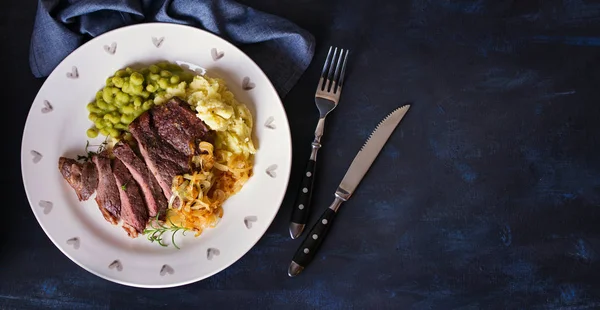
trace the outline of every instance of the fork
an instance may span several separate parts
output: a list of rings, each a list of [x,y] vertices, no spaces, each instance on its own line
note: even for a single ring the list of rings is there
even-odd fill
[[[325,120],[327,115],[334,110],[340,99],[346,68],[347,61],[349,50],[339,49],[339,56],[338,53],[338,48],[332,46],[329,50],[320,78],[315,95],[315,103],[319,111],[320,115],[315,132],[315,137],[312,143],[312,151],[303,176],[302,181],[293,206],[291,221],[289,229],[292,240],[298,238],[302,233],[307,222],[310,211],[312,194],[315,176],[317,153],[322,146],[320,142],[324,132]]]

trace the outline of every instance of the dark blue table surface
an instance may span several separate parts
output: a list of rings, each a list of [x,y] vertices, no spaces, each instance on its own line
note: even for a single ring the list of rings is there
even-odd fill
[[[10,159],[5,167],[3,193],[9,194],[3,205],[0,245],[0,309],[52,308],[67,309],[160,308],[297,309],[600,309],[600,144],[600,3],[592,0],[534,1],[482,0],[345,1],[293,0],[270,1],[246,0],[253,7],[289,18],[315,35],[318,43],[314,62],[284,102],[290,121],[294,149],[293,170],[288,193],[272,226],[255,247],[231,267],[204,281],[174,289],[146,290],[122,286],[93,276],[70,261],[54,246],[40,228],[31,211],[23,189],[19,159],[21,132],[31,103],[43,81],[34,79],[28,70],[27,57],[36,1],[8,1],[0,11],[0,46],[5,148]],[[298,278],[289,278],[285,272],[299,241],[289,239],[287,229],[293,197],[309,151],[317,113],[312,101],[318,74],[329,45],[338,45],[352,49],[348,79],[341,104],[328,119],[319,165],[315,202],[318,208],[325,208],[351,160],[380,118],[405,101],[413,106],[351,200],[342,207],[336,224],[315,262]]]

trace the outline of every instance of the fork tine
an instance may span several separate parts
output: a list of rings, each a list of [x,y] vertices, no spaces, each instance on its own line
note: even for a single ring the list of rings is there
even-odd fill
[[[343,63],[342,67],[338,84],[338,88],[340,88],[342,87],[345,75],[346,68],[348,55],[349,54],[349,50],[346,50],[346,54],[344,57]]]
[[[322,91],[325,87],[327,76],[326,77],[332,58],[331,59],[332,54],[333,46],[330,46],[322,71],[321,76],[317,88]]]
[[[328,70],[331,58],[330,60],[330,58],[333,47],[331,46],[328,52],[324,66],[322,70],[321,76],[322,78],[326,78],[326,73]]]
[[[331,64],[329,67],[329,71],[327,74],[327,81],[325,87],[325,91],[329,92],[331,87],[334,73],[334,69],[336,66],[336,59],[338,50],[337,46],[334,50],[334,52],[331,60]]]
[[[336,59],[338,50],[337,46],[334,50],[334,52],[331,60],[331,64],[329,68],[329,71],[327,75],[327,79],[332,80],[333,78],[334,68],[336,64]]]
[[[331,91],[335,93],[337,88],[339,88],[340,68],[341,70],[342,64],[342,59],[344,55],[344,49],[341,49],[340,52],[339,58],[338,58],[332,83],[332,89]]]

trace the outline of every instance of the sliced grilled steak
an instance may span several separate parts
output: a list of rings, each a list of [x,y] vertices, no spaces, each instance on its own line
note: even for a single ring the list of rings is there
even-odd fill
[[[123,227],[130,237],[134,238],[138,236],[138,234],[143,232],[149,219],[148,215],[148,211],[146,207],[140,190],[138,185],[131,174],[120,159],[114,159],[113,170],[120,196],[121,206],[121,218],[123,221]]]
[[[150,113],[145,112],[133,121],[129,126],[129,130],[138,143],[139,148],[143,158],[149,169],[155,177],[163,191],[163,193],[168,200],[171,196],[171,190],[172,180],[175,175],[186,173],[189,169],[189,159],[187,155],[178,151],[160,137],[153,126]]]
[[[60,157],[58,167],[63,177],[75,191],[79,200],[82,201],[88,200],[90,196],[94,193],[98,185],[98,173],[94,164],[89,162],[81,163],[73,159],[64,157]]]
[[[191,143],[195,146],[193,150],[197,151],[197,146],[200,141],[207,141],[214,144],[214,133],[206,125],[202,120],[198,118],[188,103],[176,97],[174,97],[164,104],[155,107],[151,109],[152,119],[159,135],[166,141],[172,145],[175,149],[188,155],[194,155],[191,151]]]
[[[159,215],[159,219],[164,220],[166,213],[167,205],[167,201],[160,186],[154,176],[143,162],[135,153],[127,143],[119,142],[113,147],[113,154],[122,161],[138,184],[144,196],[146,204],[148,208],[148,214],[150,218]]]
[[[111,161],[106,152],[105,151],[100,154],[92,156],[92,160],[95,164],[98,170],[99,178],[99,182],[96,197],[95,199],[102,214],[107,221],[114,225],[118,224],[121,211],[121,203],[116,181],[112,170]]]

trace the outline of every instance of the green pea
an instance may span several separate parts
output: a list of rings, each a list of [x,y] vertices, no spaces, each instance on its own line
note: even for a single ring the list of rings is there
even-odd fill
[[[95,122],[99,119],[102,118],[96,113],[89,113],[88,118],[90,121]]]
[[[96,138],[98,135],[98,129],[94,128],[89,128],[86,133],[89,138]]]
[[[117,111],[118,109],[118,107],[114,104],[108,104],[107,109],[107,111],[112,112]]]
[[[150,73],[150,72],[149,68],[144,68],[141,70],[141,74],[145,76],[149,73]]]
[[[128,125],[129,124],[134,120],[134,117],[131,115],[123,114],[122,116],[121,114],[120,121],[123,125],[124,124]]]
[[[141,111],[136,111],[136,113],[134,115],[135,118],[137,118],[145,112],[146,111],[143,111],[139,110]]]
[[[111,129],[108,129],[108,132],[110,136],[115,137],[115,138],[119,136],[119,130],[113,128],[109,128]]]
[[[162,69],[166,69],[168,67],[168,63],[164,61],[160,62],[157,65],[158,67]]]
[[[160,72],[160,68],[158,66],[154,65],[150,65],[149,70],[152,73],[156,74]]]
[[[115,74],[115,76],[120,77],[124,77],[128,75],[128,73],[124,70],[120,69],[122,70],[118,70]]]
[[[156,91],[156,87],[154,85],[150,84],[146,86],[146,91],[150,92],[151,93],[155,92]]]
[[[150,80],[155,81],[159,80],[160,79],[160,75],[155,73],[153,73],[149,75],[150,79]]]
[[[152,107],[153,103],[152,99],[144,102],[142,107],[144,111],[145,110],[149,110]]]
[[[150,96],[150,92],[144,90],[141,92],[141,96],[145,99],[148,99]]]
[[[133,115],[134,115],[134,118],[137,118],[138,117],[145,112],[145,111],[141,109],[137,109],[137,111],[136,109]]]
[[[95,103],[96,102],[91,102],[87,104],[86,107],[88,111],[93,112],[93,109],[94,111],[97,107]]]
[[[130,78],[130,82],[135,85],[142,85],[144,81],[144,76],[137,72],[133,72]]]
[[[132,96],[136,95],[140,95],[138,93],[138,90],[140,93],[143,89],[143,85],[136,85],[130,84],[129,88],[125,92]]]
[[[109,135],[109,131],[106,129],[103,128],[99,130],[100,134],[104,135],[102,136],[107,136]]]
[[[121,107],[126,105],[129,103],[127,102],[122,102],[118,100],[116,100],[116,96],[113,104],[114,105],[118,108],[122,108]]]
[[[124,105],[121,109],[121,112],[125,114],[133,114],[135,110],[135,108],[133,106],[129,105],[125,106]],[[140,104],[141,106],[141,101]]]
[[[170,78],[170,83],[173,84],[178,84],[180,80],[179,76],[175,75]]]
[[[128,129],[127,125],[122,123],[117,123],[119,124],[115,124],[114,127],[115,128],[119,130],[126,130]]]
[[[167,89],[169,85],[168,86],[168,82],[166,78],[161,78],[158,80],[158,84],[161,89]]]
[[[101,90],[97,92],[95,96],[95,100],[97,100],[101,98],[102,98],[103,92],[102,90]]]
[[[112,90],[115,87],[105,87],[103,90],[103,94],[102,98],[105,102],[109,103],[113,103],[114,100]]]
[[[123,78],[119,77],[113,77],[112,80],[113,84],[117,87],[121,88],[122,87],[124,82]]]
[[[161,70],[160,75],[162,77],[168,78],[172,76],[172,73],[166,70]]]
[[[134,71],[129,67],[128,66],[125,70],[127,73],[131,75]]]
[[[113,128],[113,124],[114,125],[110,120],[104,120],[103,123],[103,128],[108,130],[109,129]]]
[[[128,103],[130,99],[130,97],[127,93],[123,92],[119,92],[116,96],[116,100],[117,100],[123,103]]]
[[[112,79],[112,77],[108,77],[110,78],[107,78],[106,82],[106,86],[114,86]]]
[[[135,102],[134,100],[134,107],[138,108],[142,106],[142,102],[141,101],[139,102]]]
[[[108,105],[103,99],[98,99],[96,102],[96,104],[100,109],[105,110],[107,109]]]
[[[123,92],[128,92],[130,87],[130,86],[129,82],[124,82],[122,87],[121,90]]]

